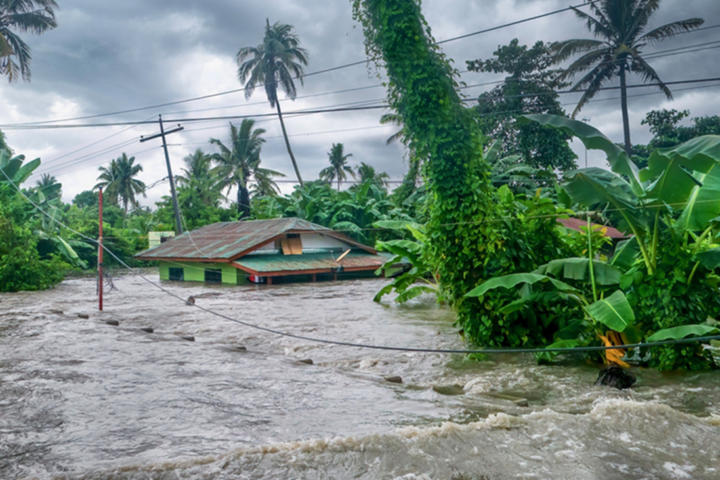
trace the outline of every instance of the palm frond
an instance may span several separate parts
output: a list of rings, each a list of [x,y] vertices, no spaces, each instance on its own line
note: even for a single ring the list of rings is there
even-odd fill
[[[680,33],[690,31],[699,28],[704,22],[704,20],[699,18],[692,18],[685,20],[679,21],[664,25],[653,30],[641,36],[638,40],[639,41],[647,42],[651,44],[655,44],[671,38]]]

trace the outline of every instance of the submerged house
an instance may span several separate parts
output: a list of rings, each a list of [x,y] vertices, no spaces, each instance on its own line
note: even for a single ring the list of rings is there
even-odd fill
[[[159,245],[138,254],[134,258],[147,261],[159,261],[160,279],[167,280],[239,284],[249,282],[272,284],[281,281],[309,281],[370,274],[384,264],[391,256],[360,243],[339,232],[298,218],[275,219],[216,223],[168,239]]]

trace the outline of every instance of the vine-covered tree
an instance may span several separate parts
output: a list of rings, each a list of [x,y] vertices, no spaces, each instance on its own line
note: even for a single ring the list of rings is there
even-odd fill
[[[248,184],[252,181],[262,186],[263,190],[275,192],[279,190],[272,177],[284,177],[282,173],[260,167],[261,160],[260,155],[262,146],[265,141],[261,136],[266,132],[263,128],[254,129],[255,121],[251,119],[243,119],[239,129],[230,123],[230,136],[228,146],[217,139],[211,139],[210,143],[217,146],[220,150],[220,154],[214,154],[213,158],[218,164],[214,171],[220,179],[220,187],[230,191],[233,187],[237,187],[237,208],[241,218],[249,217],[251,208]]]
[[[319,176],[320,178],[329,182],[337,181],[337,190],[340,191],[341,183],[347,180],[347,175],[350,174],[352,178],[356,178],[356,175],[352,167],[347,164],[348,160],[353,154],[344,154],[344,145],[341,143],[333,144],[328,154],[330,166],[320,171]]]
[[[554,62],[549,45],[539,41],[529,48],[514,39],[507,45],[498,47],[492,59],[467,61],[469,71],[507,74],[503,82],[492,90],[479,96],[476,108],[482,131],[491,140],[499,141],[501,146],[499,156],[521,155],[523,163],[537,168],[567,170],[576,168],[575,160],[576,156],[568,144],[568,136],[558,130],[535,123],[518,123],[517,119],[523,114],[534,113],[546,113],[558,115],[566,115],[560,104],[556,91],[570,85],[560,79],[564,70],[551,68]]]
[[[245,83],[245,97],[249,99],[257,86],[263,85],[271,107],[276,107],[287,149],[299,182],[303,184],[300,172],[296,160],[292,151],[283,119],[277,92],[279,86],[290,99],[294,100],[298,94],[293,79],[299,79],[302,86],[303,66],[308,64],[308,52],[299,46],[300,42],[299,37],[293,31],[293,26],[277,22],[271,26],[267,20],[263,43],[255,47],[242,47],[237,54],[238,70],[238,75],[240,82]]]
[[[0,75],[5,75],[11,83],[21,78],[26,81],[30,81],[31,77],[30,65],[31,61],[31,49],[20,37],[17,32],[40,34],[55,28],[57,24],[54,11],[58,6],[55,0],[0,0]]]
[[[647,31],[649,21],[660,5],[660,0],[602,0],[588,5],[593,16],[571,6],[579,19],[585,21],[587,29],[598,39],[574,39],[556,43],[553,48],[556,54],[556,61],[561,62],[575,55],[581,55],[566,70],[566,78],[587,71],[570,90],[585,90],[572,115],[573,119],[590,99],[597,95],[603,85],[617,77],[620,82],[625,152],[631,154],[631,145],[627,100],[627,73],[635,73],[644,82],[653,82],[670,100],[673,94],[643,57],[643,48],[649,45],[656,44],[673,37],[678,34],[698,28],[704,23],[704,19],[694,18],[673,22]]]

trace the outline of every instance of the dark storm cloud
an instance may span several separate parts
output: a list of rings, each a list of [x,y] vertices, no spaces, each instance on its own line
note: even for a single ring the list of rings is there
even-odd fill
[[[162,103],[241,87],[236,77],[235,55],[241,46],[256,45],[261,41],[266,19],[293,24],[311,58],[306,73],[365,59],[361,28],[352,20],[349,0],[270,0],[259,2],[220,0],[201,2],[194,0],[127,0],[119,3],[94,0],[60,0],[59,28],[41,36],[24,36],[33,49],[33,83],[9,86],[0,82],[0,94],[6,106],[0,112],[0,123],[43,120],[101,113]],[[308,133],[378,126],[381,110],[288,118],[288,129],[304,177],[311,180],[325,166],[331,143],[343,142],[354,163],[364,161],[388,172],[394,178],[401,178],[405,170],[401,146],[385,146],[385,139],[395,131],[393,127],[314,135]],[[64,182],[65,199],[93,185],[98,166],[125,151],[132,153],[147,148],[136,144],[67,166],[62,163],[121,141],[154,132],[152,125],[123,133],[105,143],[53,163],[57,157],[121,130],[117,128],[65,131],[6,132],[17,151],[43,156],[44,166]],[[437,40],[445,39],[568,6],[565,0],[424,0],[423,9]],[[494,50],[517,37],[523,43],[591,37],[573,13],[565,13],[443,45],[458,69],[464,70],[466,60],[491,57]],[[247,103],[242,93],[171,107],[108,118],[118,120],[141,120],[162,112],[166,117],[272,113],[261,88]],[[693,115],[717,114],[716,88],[681,91],[678,86],[673,103],[658,95],[632,97],[630,103],[633,141],[644,142],[650,137],[640,121],[649,108],[690,108]],[[720,49],[651,60],[661,77],[667,81],[720,76],[717,59]],[[298,84],[299,96],[377,84],[376,71],[358,66],[307,78],[303,87]],[[653,26],[690,17],[705,17],[707,26],[720,24],[720,9],[717,0],[664,0],[653,21]],[[223,139],[228,135],[225,121],[208,124],[190,124],[171,140],[173,161],[179,171],[182,157],[213,137]],[[621,138],[619,100],[606,100],[618,96],[618,92],[604,92],[580,113],[617,141]],[[263,163],[294,177],[276,119],[257,123],[267,130]],[[282,102],[286,111],[385,97],[383,89],[370,90]],[[647,53],[720,39],[720,28],[684,35],[659,45],[646,47]],[[165,175],[160,149],[137,156],[145,168],[143,179],[150,183]],[[470,85],[500,79],[497,75],[466,73],[461,78]],[[571,112],[579,95],[561,96]],[[467,89],[466,95],[474,97],[491,87]],[[165,193],[160,186],[151,192],[150,202]],[[190,110],[226,107],[197,113]],[[260,105],[229,107],[258,101]],[[650,93],[652,89],[639,89],[632,93]],[[210,124],[219,128],[198,131]]]

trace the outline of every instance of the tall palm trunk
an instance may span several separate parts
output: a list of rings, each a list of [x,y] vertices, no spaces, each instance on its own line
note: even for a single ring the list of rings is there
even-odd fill
[[[279,100],[276,100],[275,102],[283,134],[287,149],[289,154],[297,177],[301,187],[304,186],[296,161],[291,148],[286,130],[283,119],[280,106]]]
[[[619,73],[621,89],[621,104],[623,120],[624,139],[625,149],[629,157],[631,154],[631,144],[628,112],[627,99],[626,70],[624,65],[622,65]]]
[[[238,203],[238,212],[240,215],[240,219],[250,217],[250,201],[249,192],[246,186],[241,183],[238,183],[237,201]]]
[[[338,193],[340,191],[341,179],[338,173],[337,186]]]

